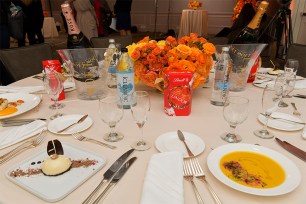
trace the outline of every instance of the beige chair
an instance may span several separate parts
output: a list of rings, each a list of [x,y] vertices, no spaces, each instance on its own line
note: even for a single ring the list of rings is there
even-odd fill
[[[300,76],[306,77],[306,45],[298,44],[291,44],[288,49],[287,53],[286,60],[289,59],[295,59],[299,61],[299,67],[297,71],[297,75]]]
[[[131,44],[132,44],[132,36],[128,35],[126,36],[117,36],[99,37],[95,37],[91,38],[91,41],[92,43],[95,48],[107,48],[109,44],[109,39],[113,38],[115,41],[115,43],[120,43],[121,45],[121,47],[125,47]]]
[[[0,50],[0,59],[2,63],[1,72],[1,81],[2,85],[6,85],[13,82],[42,72],[43,68],[42,67],[42,60],[50,60],[55,58],[55,54],[52,49],[52,45],[45,43],[40,44],[22,47]]]

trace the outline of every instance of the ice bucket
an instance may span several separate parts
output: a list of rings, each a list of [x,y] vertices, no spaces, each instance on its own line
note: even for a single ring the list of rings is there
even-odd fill
[[[77,93],[79,99],[88,100],[94,100],[105,97],[107,94],[106,82],[107,76],[107,70],[109,66],[110,62],[110,50],[106,48],[83,48],[81,49],[68,49],[56,50],[59,54],[68,68],[70,73],[73,77],[75,81]]]
[[[237,92],[245,90],[245,89],[250,71],[256,60],[262,51],[266,46],[268,44],[232,44],[228,45],[220,45],[216,46],[217,50],[217,52],[221,52],[222,47],[227,46],[229,47],[229,53],[234,65],[232,71],[230,79],[230,91]]]

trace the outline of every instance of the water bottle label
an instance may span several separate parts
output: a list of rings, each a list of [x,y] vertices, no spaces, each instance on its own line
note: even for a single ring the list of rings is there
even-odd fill
[[[112,74],[116,74],[117,66],[109,66],[108,72]]]
[[[218,80],[217,85],[218,90],[225,91],[229,90],[229,87],[230,83],[228,82],[219,81]]]
[[[129,106],[130,104],[129,95],[131,95],[134,91],[134,73],[132,72],[117,72],[117,85],[118,93],[122,100],[123,106]]]

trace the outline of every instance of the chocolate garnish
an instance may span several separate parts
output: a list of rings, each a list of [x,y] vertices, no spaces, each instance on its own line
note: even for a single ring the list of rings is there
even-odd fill
[[[48,142],[47,149],[47,154],[50,156],[54,154],[60,155],[64,155],[64,151],[61,143],[59,140],[52,140]]]

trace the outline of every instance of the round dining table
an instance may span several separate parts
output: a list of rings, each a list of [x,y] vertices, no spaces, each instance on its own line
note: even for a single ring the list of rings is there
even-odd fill
[[[159,152],[155,145],[156,138],[165,133],[180,130],[195,134],[201,138],[205,145],[205,150],[197,157],[205,173],[207,179],[224,204],[240,204],[244,203],[253,204],[265,203],[274,204],[306,204],[306,163],[284,149],[274,139],[262,139],[254,135],[253,131],[259,129],[263,126],[257,119],[262,110],[261,105],[261,99],[263,88],[257,87],[252,84],[247,84],[246,89],[240,92],[230,92],[230,95],[247,97],[249,101],[249,109],[248,118],[241,124],[237,126],[236,131],[242,138],[241,143],[256,144],[273,150],[281,154],[293,162],[297,167],[301,174],[300,184],[292,191],[281,195],[273,196],[262,196],[250,194],[236,190],[226,185],[217,179],[209,169],[207,163],[207,157],[216,147],[229,144],[220,138],[221,134],[229,130],[229,124],[223,119],[223,106],[213,106],[210,102],[212,90],[212,80],[194,90],[192,94],[192,101],[191,114],[187,116],[169,116],[164,113],[164,95],[153,88],[138,83],[134,89],[148,91],[151,99],[151,109],[146,123],[143,128],[144,138],[152,144],[151,149],[144,151],[135,151],[130,155],[138,158],[118,183],[107,195],[101,203],[110,204],[138,204],[141,200],[144,180],[150,158]],[[92,143],[79,141],[70,135],[61,135],[48,132],[46,138],[42,144],[26,151],[0,166],[0,204],[29,203],[34,204],[48,203],[6,178],[5,173],[13,166],[25,160],[38,152],[46,149],[48,141],[56,139],[62,142],[68,143],[107,159],[105,166],[95,174],[84,182],[68,195],[55,203],[68,204],[81,203],[94,189],[101,181],[104,173],[116,159],[131,148],[131,144],[140,138],[140,130],[133,119],[130,109],[125,109],[123,119],[116,125],[116,130],[122,133],[125,137],[120,141],[107,144],[117,145],[117,149],[111,149]],[[109,132],[110,128],[100,119],[98,100],[78,100],[76,90],[65,93],[65,99],[61,101],[66,106],[58,111],[65,115],[74,114],[89,115],[94,121],[91,127],[81,133],[82,135],[102,141],[105,133]],[[52,102],[47,94],[43,94],[38,108],[34,108],[14,118],[47,118],[49,123],[49,117],[56,112],[48,108]],[[292,131],[285,131],[269,128],[269,131],[273,132],[275,136],[292,144],[301,149],[306,150],[306,139],[302,138],[302,130]],[[206,204],[213,204],[214,200],[210,194],[206,185],[195,178],[195,183],[199,190],[201,196]],[[184,180],[184,203],[189,204],[197,203],[192,186]],[[293,97],[284,99],[288,102],[294,102],[302,114],[301,119],[306,121],[306,99]],[[15,86],[31,86],[42,85],[42,80],[29,77],[11,84]],[[17,146],[17,144],[0,150],[0,156]],[[294,109],[290,106],[279,111],[292,114]],[[292,94],[306,94],[305,89],[293,90]],[[10,127],[1,127],[2,130]]]

